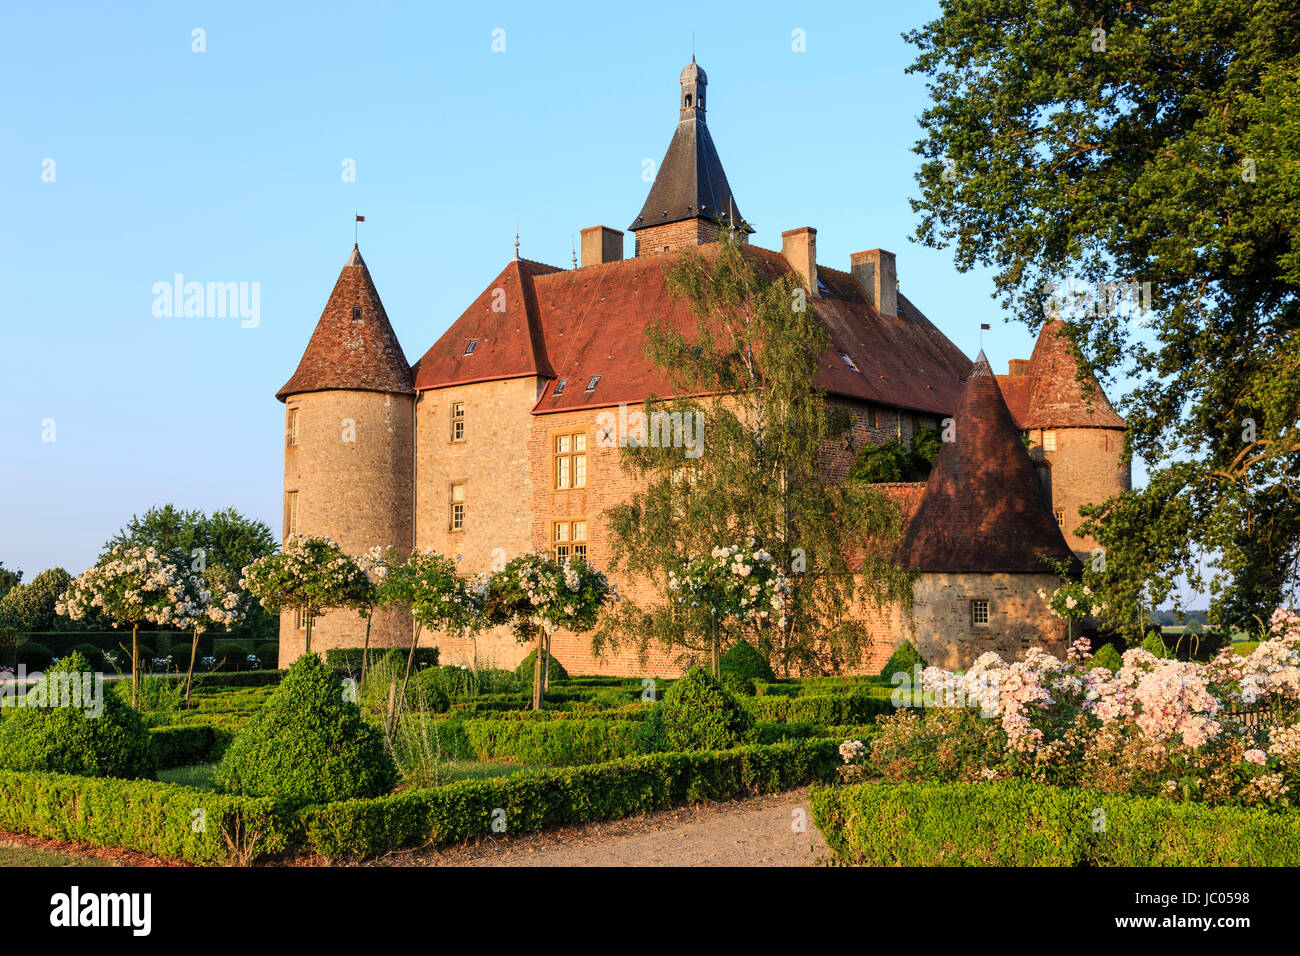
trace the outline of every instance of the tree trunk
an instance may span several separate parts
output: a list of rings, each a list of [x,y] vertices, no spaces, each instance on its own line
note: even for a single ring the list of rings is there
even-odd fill
[[[131,704],[133,709],[138,709],[137,704],[138,682],[138,640],[137,636],[138,630],[138,622],[133,623],[132,648],[132,689]]]
[[[537,649],[534,673],[532,703],[532,710],[541,711],[544,698],[542,686],[542,678],[543,672],[542,667],[544,632],[539,630],[537,638]]]
[[[400,714],[400,711],[404,702],[408,683],[412,667],[415,652],[422,627],[416,623],[413,633],[413,638],[410,649],[404,677],[401,687],[401,693],[396,706],[396,712]]]
[[[308,613],[306,624],[305,649],[305,653],[311,651],[311,641],[313,622],[311,615]]]
[[[549,662],[551,658],[551,634],[546,632],[544,638],[542,668],[541,667],[543,699],[549,690]]]
[[[187,676],[185,699],[185,708],[189,710],[190,702],[190,696],[198,642],[200,631],[196,628],[193,635],[191,654]]]
[[[712,617],[711,626],[712,673],[715,680],[720,680],[720,647],[718,630],[716,617]]]
[[[368,650],[371,632],[371,623],[373,615],[373,610],[372,608],[366,619],[366,626],[361,667],[360,687],[364,687],[368,660]]]

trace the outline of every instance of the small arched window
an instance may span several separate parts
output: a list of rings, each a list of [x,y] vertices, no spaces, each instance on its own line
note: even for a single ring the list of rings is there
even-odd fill
[[[685,104],[686,108],[691,108],[692,98],[688,92],[685,96]]]

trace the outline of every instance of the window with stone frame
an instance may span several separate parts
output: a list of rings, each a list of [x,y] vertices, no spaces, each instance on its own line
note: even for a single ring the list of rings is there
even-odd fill
[[[466,407],[464,402],[456,402],[451,404],[451,440],[455,442],[465,441],[465,428],[466,427],[465,416]]]
[[[990,622],[990,601],[987,599],[972,599],[970,603],[971,624],[975,626],[988,626]]]
[[[587,482],[587,432],[583,431],[556,435],[553,440],[553,487],[557,490],[584,488]]]
[[[449,531],[460,531],[464,529],[466,501],[465,484],[461,482],[455,482],[450,485],[449,492]]]
[[[287,435],[287,444],[290,446],[296,446],[298,440],[299,408],[293,407],[288,410]]]
[[[587,523],[585,519],[567,519],[552,522],[552,551],[558,561],[565,562],[575,557],[587,559]]]
[[[286,493],[286,537],[292,536],[298,534],[299,519],[298,496],[298,491],[291,491]]]

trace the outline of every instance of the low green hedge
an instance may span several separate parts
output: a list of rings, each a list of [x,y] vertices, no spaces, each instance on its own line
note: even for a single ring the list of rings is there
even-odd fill
[[[638,754],[637,733],[643,722],[635,720],[603,720],[521,721],[513,720],[466,720],[461,722],[466,755],[473,759],[556,766],[572,766],[609,761]]]
[[[1108,794],[1012,781],[983,783],[869,783],[848,787],[814,788],[811,797],[813,817],[838,862],[850,865],[1150,866],[1300,865],[1300,816],[1286,813]]]
[[[151,743],[159,770],[218,760],[235,735],[232,730],[211,724],[191,724],[158,727],[150,730]]]
[[[743,699],[742,703],[758,721],[794,724],[793,723],[807,722],[823,725],[858,724],[871,722],[877,715],[893,713],[894,708],[887,696],[875,696],[864,693],[822,694],[790,698],[770,695]]]
[[[325,653],[325,664],[334,670],[359,672],[361,668],[363,648],[328,648]],[[439,648],[417,646],[413,663],[415,669],[437,665],[439,658]],[[369,650],[369,667],[395,648],[371,646]],[[409,648],[397,648],[405,661]]]
[[[0,829],[43,838],[120,848],[204,864],[248,862],[288,851],[298,840],[298,824],[285,807],[271,799],[221,795],[186,787],[145,780],[132,781],[29,772],[0,771]]]
[[[749,746],[718,752],[656,754],[596,765],[520,772],[512,776],[483,781],[465,781],[438,788],[411,791],[369,800],[348,800],[304,809],[300,814],[306,848],[328,858],[355,858],[384,853],[404,846],[449,842],[501,832],[513,835],[536,831],[551,823],[572,824],[619,818],[707,800],[727,800],[754,793],[782,792],[811,782],[833,780],[839,761],[834,742],[821,740],[768,746]],[[494,816],[504,822],[504,830],[493,830],[494,810],[505,811]]]

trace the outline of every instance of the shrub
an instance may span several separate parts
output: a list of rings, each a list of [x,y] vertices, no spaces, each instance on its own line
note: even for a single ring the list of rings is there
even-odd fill
[[[755,696],[755,685],[751,680],[734,673],[723,672],[720,684],[737,697],[750,697]]]
[[[266,642],[257,646],[254,652],[256,656],[260,659],[264,668],[274,668],[277,666],[279,651],[279,646],[278,642]]]
[[[20,645],[17,650],[17,663],[26,665],[28,671],[44,671],[49,667],[53,659],[53,655],[49,648],[42,644],[35,642],[29,641]]]
[[[92,672],[88,660],[74,651],[52,667],[39,684],[29,690],[24,706],[16,707],[0,724],[0,765],[9,769],[124,778],[151,777],[155,769],[148,731],[141,717],[114,694],[101,692],[102,714],[90,717],[82,703],[94,688],[85,681]]]
[[[1142,650],[1147,651],[1158,658],[1167,659],[1173,656],[1165,644],[1159,630],[1157,629],[1151,629],[1147,634],[1140,646]]]
[[[910,679],[914,673],[914,669],[918,666],[923,669],[928,665],[910,641],[905,640],[893,653],[882,670],[880,676],[887,680],[892,680],[893,676],[900,672],[907,674]]]
[[[103,672],[105,669],[105,662],[103,656],[103,651],[95,645],[87,643],[80,643],[71,648],[70,653],[79,653],[84,657],[92,670]]]
[[[641,742],[646,751],[681,751],[724,750],[752,740],[754,735],[754,718],[725,687],[700,668],[695,668],[671,686],[643,724]]]
[[[866,722],[880,715],[893,714],[895,709],[888,696],[877,696],[867,693],[821,694],[802,697],[762,696],[744,700],[744,706],[757,720],[790,723],[805,721],[823,725],[852,724]]]
[[[267,702],[229,748],[213,779],[221,790],[256,796],[276,796],[300,804],[374,796],[390,791],[396,782],[396,768],[379,731],[365,722],[357,705],[345,700],[341,678],[314,654],[305,654],[296,661]]]
[[[363,652],[363,648],[332,648],[325,651],[325,663],[335,670],[360,672]],[[417,647],[413,663],[413,671],[437,665],[439,660],[439,649],[435,647]],[[395,650],[401,654],[403,661],[410,648],[400,649],[370,646],[369,651],[369,661],[367,667],[373,666],[376,661]]]
[[[1122,666],[1122,657],[1112,644],[1103,644],[1093,655],[1088,665],[1089,669],[1097,667],[1105,667],[1116,673]]]
[[[158,769],[166,769],[200,763],[206,763],[218,758],[234,737],[226,728],[208,724],[191,724],[158,727],[149,731]]]
[[[524,658],[515,670],[516,676],[521,680],[525,681],[531,686],[536,666],[537,652],[535,648]],[[554,655],[547,654],[547,677],[548,683],[553,683],[568,680],[570,676]]]
[[[730,648],[720,659],[720,669],[724,675],[728,673],[735,674],[750,683],[749,696],[753,693],[752,681],[756,679],[767,682],[775,681],[775,675],[769,663],[758,650],[742,639]]]
[[[228,642],[217,645],[214,649],[213,655],[216,659],[217,666],[224,670],[239,670],[244,667],[249,651],[241,645]]]

